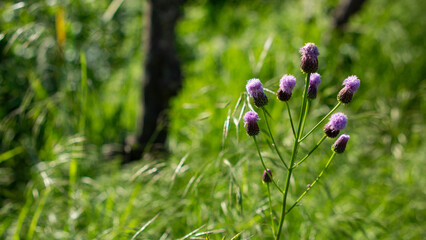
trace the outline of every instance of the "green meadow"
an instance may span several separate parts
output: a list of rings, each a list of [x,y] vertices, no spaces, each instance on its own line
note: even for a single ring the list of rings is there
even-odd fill
[[[333,11],[340,1],[334,0],[302,1],[222,1],[192,0],[185,3],[176,31],[178,52],[182,63],[184,83],[179,95],[171,101],[168,152],[161,154],[145,153],[141,160],[122,166],[120,152],[127,137],[136,133],[140,116],[147,2],[134,0],[94,1],[17,1],[5,0],[0,6],[0,239],[272,239],[266,183],[261,182],[263,170],[253,140],[246,134],[242,115],[250,109],[237,101],[244,95],[247,79],[260,78],[266,88],[276,92],[282,74],[292,74],[298,79],[289,104],[294,118],[298,119],[304,79],[300,66],[299,50],[306,42],[314,42],[319,48],[319,72],[322,76],[317,98],[312,102],[305,130],[311,129],[337,102],[336,97],[346,76],[357,75],[362,82],[352,102],[338,109],[349,117],[345,132],[351,136],[345,153],[337,155],[327,171],[318,183],[286,218],[282,235],[287,239],[426,239],[426,144],[425,140],[426,90],[426,2],[419,0],[395,1],[367,0],[360,11],[351,17],[344,29],[336,30],[332,26]],[[310,159],[294,170],[288,200],[291,205],[315,178],[329,158],[334,140],[327,138]],[[270,100],[266,108],[271,118],[270,123],[277,144],[285,160],[289,161],[294,139],[285,105],[272,94],[266,93]],[[272,168],[278,184],[284,186],[286,171],[280,166],[270,140],[261,114],[260,133],[257,138],[265,161]],[[320,128],[300,145],[299,156],[304,156],[324,134]],[[278,222],[281,209],[281,194],[271,187],[273,215]]]

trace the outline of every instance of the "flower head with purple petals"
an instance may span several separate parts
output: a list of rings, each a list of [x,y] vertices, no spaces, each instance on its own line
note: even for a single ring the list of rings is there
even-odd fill
[[[296,83],[296,79],[293,75],[289,75],[285,74],[280,80],[279,88],[277,92],[277,98],[282,101],[287,101],[291,98],[293,89],[294,89]]]
[[[329,121],[330,125],[330,127],[334,130],[341,130],[345,128],[347,124],[347,118],[345,114],[338,112],[340,113],[336,113],[331,116]]]
[[[280,88],[284,91],[292,92],[295,86],[296,82],[296,78],[292,75],[289,75],[285,74],[280,80],[280,85],[279,83]]]
[[[247,123],[251,123],[255,122],[254,123],[260,120],[260,119],[257,113],[253,111],[251,111],[247,112],[244,116],[244,121]]]
[[[317,47],[314,43],[306,43],[304,47],[303,47],[298,51],[303,55],[307,55],[311,57],[318,57],[316,56],[320,55]]]
[[[301,70],[305,73],[313,73],[317,71],[318,69],[318,58],[319,53],[318,49],[314,43],[308,43],[298,51],[302,54],[301,61]]]
[[[259,95],[264,93],[263,90],[263,86],[259,79],[255,78],[249,80],[246,86],[246,89],[250,96],[256,98],[254,97],[258,97]]]
[[[310,82],[309,84],[313,86],[318,87],[318,86],[321,82],[321,78],[320,74],[316,73],[311,73],[310,78]]]
[[[247,134],[250,136],[254,136],[258,134],[260,130],[259,131],[259,127],[257,123],[260,119],[257,113],[253,111],[248,111],[244,116],[245,125]]]
[[[268,103],[268,99],[263,90],[263,88],[262,84],[259,79],[255,78],[250,80],[249,80],[246,86],[247,91],[252,98],[253,98],[254,104],[254,105],[258,107],[262,107],[266,105]]]
[[[310,76],[310,81],[309,83],[307,97],[310,99],[315,99],[317,96],[318,85],[321,83],[321,78],[320,74],[316,73],[311,73]]]
[[[335,142],[332,146],[332,150],[336,152],[337,153],[343,153],[345,151],[347,143],[350,137],[350,136],[346,134],[342,134]]]
[[[347,88],[353,93],[356,92],[360,85],[360,81],[356,75],[352,75],[345,79],[342,85],[343,85]]]
[[[339,101],[346,104],[351,102],[352,99],[355,92],[356,92],[360,85],[360,80],[354,75],[352,75],[345,79],[342,85],[346,86],[340,90],[337,97]]]
[[[347,124],[347,116],[342,113],[336,113],[331,116],[328,123],[324,126],[324,132],[328,137],[333,138],[337,137],[340,131],[341,130],[345,128]]]

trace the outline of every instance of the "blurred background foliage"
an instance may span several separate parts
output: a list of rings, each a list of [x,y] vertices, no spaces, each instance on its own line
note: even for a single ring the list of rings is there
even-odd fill
[[[426,2],[419,0],[401,1],[367,0],[360,12],[352,17],[345,29],[337,30],[332,27],[333,12],[339,0],[303,1],[221,1],[193,0],[186,3],[177,31],[179,53],[182,59],[185,78],[184,87],[172,104],[169,143],[170,155],[163,157],[147,155],[138,163],[120,167],[120,158],[110,157],[111,153],[121,150],[125,137],[135,131],[139,113],[146,5],[144,1],[128,0],[98,1],[46,1],[1,1],[0,9],[0,237],[8,239],[30,238],[43,239],[166,239],[206,237],[213,239],[231,238],[241,232],[240,239],[271,237],[265,188],[260,181],[262,169],[256,157],[252,142],[243,131],[243,124],[238,119],[240,108],[232,115],[237,101],[248,79],[258,77],[274,92],[278,87],[278,79],[285,73],[294,74],[298,80],[291,104],[296,117],[304,77],[299,70],[299,48],[307,42],[315,42],[319,48],[319,73],[323,76],[318,99],[312,104],[307,130],[336,104],[336,95],[346,77],[355,73],[361,80],[361,86],[351,104],[339,109],[349,116],[347,131],[352,136],[347,152],[337,158],[323,180],[289,216],[285,231],[293,239],[421,239],[426,237],[424,226],[426,222],[425,183],[426,157],[424,137],[426,56],[425,44]],[[296,170],[290,200],[295,200],[320,169],[329,154],[331,141],[326,141],[309,163]],[[272,127],[281,148],[288,159],[292,141],[285,107],[271,99],[268,109],[274,121]],[[275,162],[265,133],[260,138],[265,157],[271,165]],[[302,146],[300,155],[308,151],[321,135],[318,131]],[[277,192],[273,194],[275,212],[279,213],[280,196]],[[283,183],[284,170],[276,167],[273,174]],[[73,160],[79,164],[77,173],[70,171]],[[224,125],[228,127],[227,138],[223,136]]]

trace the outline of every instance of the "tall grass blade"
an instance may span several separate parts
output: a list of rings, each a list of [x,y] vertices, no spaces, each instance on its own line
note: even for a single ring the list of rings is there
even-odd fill
[[[190,237],[200,230],[201,229],[205,227],[205,224],[200,227],[189,233],[183,237],[178,239],[178,240],[182,240],[186,239]]]
[[[240,232],[231,238],[231,240],[236,240],[244,231],[244,230]]]
[[[17,155],[23,152],[23,148],[20,146],[18,147],[17,147],[13,149],[8,151],[1,154],[0,155],[0,163],[2,163],[4,161],[11,159]]]
[[[158,213],[144,225],[135,233],[131,239],[132,240],[136,239],[137,236],[147,228],[145,227],[147,227],[158,217],[160,213]]]
[[[188,157],[190,153],[189,151],[180,161],[174,172],[172,176],[170,185],[169,190],[169,192],[172,188],[175,182],[175,180],[183,165]]]
[[[30,187],[27,191],[25,204],[24,205],[21,210],[19,214],[15,229],[15,232],[13,238],[15,240],[19,240],[20,238],[20,234],[22,226],[26,217],[27,216],[31,206],[32,202],[32,193],[33,187]],[[1,237],[1,233],[0,235]]]
[[[274,38],[274,34],[271,34],[267,39],[264,44],[263,49],[260,56],[259,60],[256,65],[255,69],[254,74],[256,77],[258,75],[264,63],[264,61],[270,49]]]
[[[51,190],[51,187],[47,187],[43,192],[41,195],[39,204],[35,212],[31,221],[29,229],[26,236],[26,239],[33,239],[34,232],[37,225],[39,219],[46,203],[47,199],[50,194]]]
[[[222,149],[223,149],[225,145],[225,141],[228,135],[230,122],[231,114],[231,112],[229,108],[227,117],[224,123],[223,129],[222,140]]]

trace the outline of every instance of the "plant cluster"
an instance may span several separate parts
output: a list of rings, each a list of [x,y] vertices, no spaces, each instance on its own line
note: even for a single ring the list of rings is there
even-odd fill
[[[321,82],[321,76],[316,72],[318,69],[318,58],[319,52],[317,46],[313,43],[308,43],[300,49],[301,57],[301,70],[306,75],[301,107],[297,127],[294,124],[290,109],[289,102],[292,97],[292,93],[296,83],[296,77],[286,74],[280,79],[279,88],[276,93],[277,99],[286,104],[292,130],[294,137],[294,142],[289,162],[285,160],[279,150],[274,138],[268,122],[269,115],[265,107],[268,103],[268,98],[265,93],[263,86],[260,80],[256,78],[249,80],[246,86],[247,93],[253,100],[254,105],[263,112],[269,137],[271,141],[276,153],[282,164],[287,170],[284,188],[280,187],[273,177],[272,170],[268,168],[262,156],[259,145],[256,138],[260,131],[258,123],[260,119],[258,113],[251,107],[249,99],[247,103],[252,110],[245,113],[244,118],[246,131],[249,136],[253,138],[258,154],[261,163],[264,169],[262,180],[266,184],[268,192],[269,204],[271,212],[271,225],[273,234],[276,239],[280,239],[285,218],[290,211],[294,209],[319,180],[330,165],[337,152],[340,154],[344,152],[350,136],[346,134],[338,135],[347,126],[347,116],[340,112],[333,114],[341,105],[350,103],[354,94],[360,86],[360,80],[355,76],[350,76],[343,81],[343,87],[337,95],[338,102],[334,108],[329,111],[311,130],[304,134],[304,129],[312,101],[316,99],[319,85]],[[307,160],[327,137],[330,138],[338,138],[331,147],[332,151],[331,156],[322,170],[321,170],[312,183],[308,184],[306,189],[294,203],[289,206],[287,202],[290,185],[293,170]],[[324,123],[329,118],[323,129],[324,135],[312,149],[309,153],[300,160],[296,162],[299,147],[302,142]],[[281,210],[281,215],[278,223],[275,222],[272,212],[272,203],[269,185],[271,182],[282,195]]]

